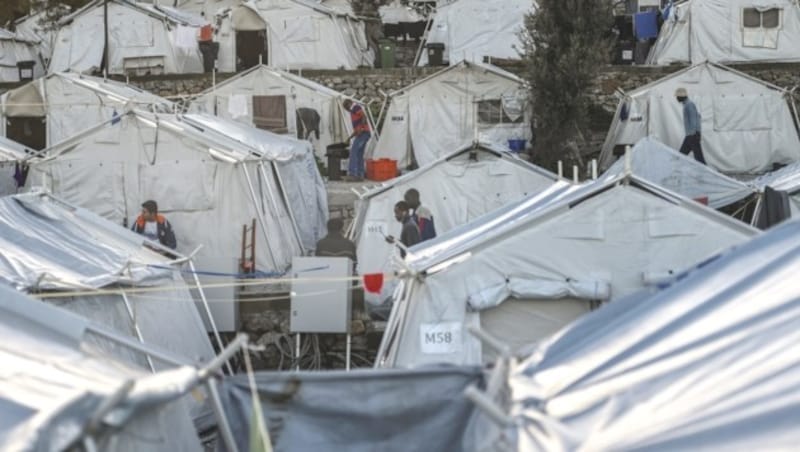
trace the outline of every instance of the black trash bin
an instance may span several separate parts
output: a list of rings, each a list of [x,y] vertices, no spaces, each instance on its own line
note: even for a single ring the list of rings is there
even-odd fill
[[[428,59],[428,66],[443,66],[443,56],[445,45],[442,43],[428,43],[426,44]]]
[[[349,151],[347,143],[334,143],[326,147],[328,180],[333,181],[341,180],[342,175],[341,166],[341,160],[349,158]]]
[[[219,49],[219,42],[207,41],[199,41],[199,47],[203,60],[203,68],[205,73],[209,73],[213,71],[215,66],[215,61],[217,57]]]
[[[25,60],[27,61],[18,61],[17,64],[19,75],[19,81],[32,81],[34,72],[35,61]]]

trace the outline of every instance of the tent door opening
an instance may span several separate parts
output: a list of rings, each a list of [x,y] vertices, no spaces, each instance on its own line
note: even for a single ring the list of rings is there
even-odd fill
[[[236,31],[236,70],[241,71],[258,65],[260,61],[264,64],[268,64],[268,46],[266,29],[253,31]]]
[[[6,117],[6,137],[35,150],[40,150],[46,148],[46,119],[43,117]]]

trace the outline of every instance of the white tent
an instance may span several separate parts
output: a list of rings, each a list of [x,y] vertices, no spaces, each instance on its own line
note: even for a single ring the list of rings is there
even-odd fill
[[[662,26],[658,38],[648,57],[647,64],[664,65],[675,63],[699,63],[707,61],[722,63],[745,62],[795,62],[800,61],[800,10],[797,0],[688,0],[673,7],[668,18]]]
[[[289,134],[312,143],[319,158],[324,160],[327,145],[345,142],[352,130],[349,115],[340,104],[345,95],[307,79],[260,64],[203,92],[190,104],[189,111],[200,112],[231,119],[280,134]]]
[[[27,36],[16,33],[0,28],[0,83],[16,82],[20,81],[20,70],[17,63],[24,62],[29,62],[34,63],[31,72],[32,77],[37,78],[44,74],[45,69],[37,48],[37,41],[31,39]]]
[[[0,137],[0,196],[4,196],[16,193],[19,188],[15,176],[17,171],[20,167],[20,165],[33,151],[20,144],[2,137]]]
[[[173,452],[202,450],[202,446],[181,397],[198,384],[197,371],[187,367],[150,375],[109,356],[97,348],[91,337],[99,334],[121,342],[125,340],[75,315],[28,298],[5,287],[0,287],[0,359],[3,363],[3,375],[0,384],[0,449],[11,451],[101,450]]]
[[[774,163],[788,164],[800,160],[800,141],[795,123],[797,115],[788,91],[723,66],[711,63],[703,63],[682,70],[630,92],[621,100],[601,152],[600,163],[603,168],[609,167],[617,153],[627,145],[632,145],[648,135],[674,149],[679,149],[685,136],[683,125],[682,106],[673,95],[678,87],[686,88],[690,99],[695,103],[702,118],[702,147],[707,164],[725,174],[745,174],[762,173],[771,169]]]
[[[126,108],[133,107],[162,113],[173,112],[176,106],[168,100],[127,84],[105,79],[67,72],[68,73],[54,73],[7,92],[0,96],[0,130],[4,136],[14,139],[35,149],[51,146],[114,116],[123,112]]]
[[[490,65],[463,61],[458,64],[445,69],[389,95],[386,111],[382,113],[383,125],[379,140],[374,151],[374,158],[390,158],[398,161],[398,168],[406,168],[414,161],[420,166],[427,165],[469,141],[477,140],[506,146],[509,139],[530,139],[531,108],[528,102],[528,89],[519,77]]]
[[[53,72],[71,71],[85,73],[100,72],[107,49],[109,63],[105,67],[107,74],[122,74],[131,73],[137,75],[152,74],[199,73],[203,70],[202,59],[198,45],[199,28],[208,22],[201,17],[178,12],[169,8],[126,0],[95,0],[59,21],[59,30],[56,38],[48,71]]]
[[[431,28],[427,36],[426,43],[444,43],[444,60],[452,65],[462,60],[482,62],[484,57],[504,59],[520,59],[523,48],[519,35],[525,31],[524,24],[525,15],[534,12],[537,3],[532,0],[458,0],[451,3],[439,6],[433,17]],[[428,54],[423,52],[419,61],[420,66],[428,65]]]
[[[167,257],[149,248],[142,236],[44,193],[27,193],[0,198],[0,281],[23,292],[35,293],[50,304],[57,305],[105,326],[123,335],[171,352],[191,362],[208,361],[214,356],[203,324],[181,272],[182,266],[171,262],[179,255]],[[121,359],[155,370],[164,370],[162,363],[144,361],[141,356],[132,355],[116,346],[111,351]]]
[[[385,236],[392,235],[399,238],[401,226],[394,217],[393,207],[396,202],[402,200],[407,189],[414,188],[420,192],[422,204],[432,212],[437,233],[441,235],[454,228],[477,218],[508,203],[539,192],[550,186],[559,179],[555,174],[519,159],[501,148],[484,143],[463,147],[421,168],[394,179],[362,194],[356,204],[356,212],[349,238],[356,242],[359,273],[391,273],[394,269],[392,258],[397,252],[394,246],[386,243]],[[391,295],[391,288],[387,285],[381,297],[373,297],[382,300]]]
[[[741,200],[755,193],[755,189],[749,185],[724,175],[710,167],[697,162],[693,157],[684,155],[650,137],[646,137],[638,141],[631,151],[629,162],[627,164],[624,157],[619,159],[606,171],[603,177],[616,177],[626,171],[626,164],[630,166],[629,170],[638,176],[652,183],[691,199],[700,200],[704,197],[710,207],[718,209]]]
[[[199,270],[238,276],[242,251],[242,228],[256,222],[256,242],[254,259],[257,270],[268,273],[286,271],[294,256],[306,254],[323,234],[327,215],[327,202],[323,182],[314,162],[310,143],[278,136],[234,122],[203,115],[172,116],[130,111],[48,149],[48,158],[34,164],[34,168],[57,195],[101,215],[118,224],[135,219],[144,200],[154,199],[175,229],[179,251],[189,253],[199,250],[195,256]],[[214,315],[226,330],[236,327],[233,306],[233,287],[214,288]]]
[[[516,444],[506,449],[523,451],[610,450],[708,451],[729,450],[791,450],[797,447],[798,433],[796,420],[800,414],[800,350],[797,346],[800,305],[800,289],[796,276],[800,270],[800,223],[792,222],[755,238],[695,270],[655,295],[640,294],[607,306],[570,325],[512,369],[509,383],[511,428],[499,439],[516,438]]]
[[[741,243],[757,233],[756,229],[695,202],[660,188],[635,176],[622,176],[566,189],[557,184],[539,195],[511,204],[441,236],[412,248],[405,260],[401,283],[396,290],[393,309],[376,360],[376,366],[405,367],[428,363],[476,364],[494,359],[494,350],[483,349],[479,341],[467,333],[466,326],[475,326],[514,347],[539,341],[590,310],[598,303],[612,301],[659,282],[734,244]]]
[[[42,10],[17,19],[13,23],[13,28],[17,35],[22,37],[29,41],[36,43],[38,54],[44,64],[41,71],[44,71],[51,58],[57,30],[48,24],[43,22],[47,17],[48,13],[53,13],[52,9],[48,11]],[[63,13],[69,13],[69,7],[61,4],[52,7]]]
[[[181,5],[180,9],[203,13],[217,28],[213,39],[219,43],[217,66],[221,72],[236,72],[262,63],[273,67],[287,69],[354,69],[365,66],[371,67],[374,57],[366,39],[364,22],[351,14],[312,0],[191,0]]]

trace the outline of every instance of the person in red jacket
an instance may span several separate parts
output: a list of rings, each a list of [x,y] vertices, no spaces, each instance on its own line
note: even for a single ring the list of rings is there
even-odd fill
[[[350,149],[348,175],[345,180],[352,181],[362,181],[365,175],[364,158],[365,148],[371,136],[371,130],[363,107],[353,102],[349,99],[345,99],[342,105],[350,114],[353,131],[348,140],[352,139],[352,143]]]
[[[177,244],[175,235],[171,225],[164,216],[158,213],[158,208],[157,203],[153,200],[147,200],[142,205],[142,209],[141,213],[137,218],[132,227],[133,231],[146,236],[149,240],[157,241],[167,248],[175,249]]]

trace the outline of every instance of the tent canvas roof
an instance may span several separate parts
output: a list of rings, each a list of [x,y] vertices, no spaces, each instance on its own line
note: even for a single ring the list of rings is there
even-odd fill
[[[589,444],[597,449],[654,450],[782,449],[795,447],[797,432],[793,420],[798,406],[796,388],[800,366],[800,349],[795,348],[800,297],[795,276],[800,268],[800,222],[794,221],[778,227],[706,262],[655,294],[639,293],[604,307],[576,321],[537,349],[510,374],[509,383],[512,400],[511,408],[521,430],[511,434],[519,439],[518,450],[581,449]]]
[[[299,85],[317,92],[322,95],[332,97],[344,97],[343,94],[326,86],[287,71],[282,70],[262,64],[255,66],[237,74],[233,77],[229,78],[213,87],[206,90],[196,96],[199,97],[214,93],[227,87],[234,85],[255,74],[273,77],[276,79],[284,79],[290,83]]]
[[[195,450],[201,447],[185,406],[176,400],[196,384],[195,371],[189,368],[150,376],[102,353],[87,341],[90,325],[86,320],[68,312],[28,298],[0,284],[0,334],[3,338],[0,354],[5,369],[0,381],[1,405],[0,449],[8,450],[26,450],[65,449],[84,434],[83,429],[100,405],[105,402],[129,380],[135,381],[134,390],[119,401],[115,423],[120,427],[109,429],[104,422],[95,434],[95,441],[102,443],[114,436],[118,447],[165,451],[178,450]],[[143,437],[164,439],[158,447],[153,441],[142,442]]]
[[[0,162],[5,161],[16,161],[24,159],[28,154],[28,152],[35,152],[27,148],[23,145],[7,138],[0,136]]]
[[[793,194],[800,190],[800,161],[786,166],[776,171],[768,173],[752,181],[751,184],[762,190],[767,186],[777,190],[786,191]]]
[[[652,138],[647,137],[640,140],[632,149],[630,160],[631,171],[638,176],[653,183],[692,199],[707,197],[709,207],[717,209],[745,198],[755,191],[746,184],[720,173],[712,168],[676,151]],[[619,158],[606,172],[603,177],[614,177],[625,172],[625,158]]]

